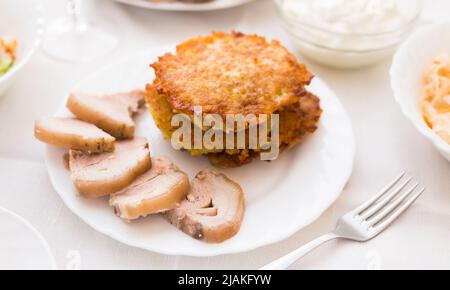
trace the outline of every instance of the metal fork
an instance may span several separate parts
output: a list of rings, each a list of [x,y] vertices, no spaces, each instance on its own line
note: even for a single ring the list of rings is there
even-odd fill
[[[421,186],[405,173],[403,173],[389,184],[378,194],[354,210],[349,212],[340,219],[334,232],[325,235],[276,260],[260,269],[263,270],[281,270],[285,269],[314,249],[326,242],[335,239],[346,239],[360,242],[364,242],[372,239],[377,236],[386,229],[419,198],[421,194],[425,191],[425,187]]]

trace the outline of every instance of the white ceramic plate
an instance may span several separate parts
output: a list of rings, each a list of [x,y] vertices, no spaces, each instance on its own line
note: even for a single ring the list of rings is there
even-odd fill
[[[207,3],[197,3],[197,4],[177,2],[169,3],[157,3],[149,1],[143,0],[116,0],[114,1],[119,2],[148,9],[156,10],[177,11],[209,11],[230,8],[238,6],[249,3],[256,0],[217,0]]]
[[[425,122],[422,116],[420,108],[420,101],[423,96],[423,74],[425,70],[437,56],[444,52],[450,53],[450,22],[446,23],[436,24],[423,28],[417,31],[406,41],[402,45],[397,52],[394,58],[390,73],[391,77],[391,83],[396,101],[399,103],[404,114],[426,138],[430,140],[443,156],[450,161],[450,146],[433,131]]]
[[[246,213],[240,232],[233,238],[221,244],[208,244],[194,240],[171,225],[159,216],[152,216],[130,224],[125,223],[115,216],[106,199],[87,200],[78,196],[63,163],[64,151],[48,146],[46,160],[49,174],[54,187],[69,208],[84,221],[98,231],[126,244],[164,254],[195,256],[210,256],[242,252],[277,242],[287,238],[319,217],[339,196],[351,174],[354,156],[354,139],[350,122],[343,108],[334,94],[320,79],[316,79],[311,86],[311,90],[322,97],[322,104],[324,111],[319,130],[304,144],[282,154],[277,161],[266,163],[258,160],[249,165],[236,169],[222,170],[229,176],[241,184],[247,196]],[[149,65],[169,49],[158,49],[139,54],[101,70],[80,83],[76,89],[96,93],[111,93],[141,87],[147,83],[151,83],[154,76]],[[148,112],[138,120],[137,135],[148,137],[152,155],[164,155],[169,157],[192,177],[200,170],[212,166],[203,158],[195,158],[184,152],[175,151],[169,142],[165,141]],[[62,109],[57,115],[68,115],[67,109]]]
[[[55,269],[56,265],[54,259],[47,243],[35,228],[31,224],[21,217],[7,210],[0,207],[0,270],[38,270]]]
[[[22,69],[29,61],[37,49],[40,42],[43,31],[43,20],[41,12],[42,8],[39,0],[15,0],[13,1],[1,1],[0,8],[0,17],[1,21],[0,26],[0,38],[12,38],[17,40],[17,59],[15,64],[7,73],[0,77],[0,95],[5,92],[14,81]]]

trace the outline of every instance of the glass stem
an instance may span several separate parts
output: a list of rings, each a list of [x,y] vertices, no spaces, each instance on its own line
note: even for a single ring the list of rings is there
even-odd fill
[[[79,0],[69,0],[67,4],[67,11],[71,18],[74,26],[76,29],[81,31],[85,29],[86,29],[87,25],[82,16],[81,9],[81,1]]]

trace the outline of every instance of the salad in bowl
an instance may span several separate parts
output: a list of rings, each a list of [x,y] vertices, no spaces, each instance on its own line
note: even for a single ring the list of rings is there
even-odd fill
[[[8,41],[0,38],[0,77],[8,72],[13,66],[15,62],[16,58],[16,52],[17,42],[16,40]]]
[[[37,50],[44,30],[44,22],[41,3],[41,0],[16,0],[12,1],[1,1],[0,16],[1,22],[8,25],[0,25],[0,98],[12,86],[19,77]]]

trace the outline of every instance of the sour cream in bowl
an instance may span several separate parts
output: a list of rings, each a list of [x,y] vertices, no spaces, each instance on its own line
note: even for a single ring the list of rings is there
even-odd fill
[[[285,28],[292,37],[300,52],[311,59],[328,66],[343,68],[353,68],[372,64],[381,60],[393,53],[401,41],[411,32],[420,16],[421,6],[421,0],[275,0],[279,10]]]
[[[2,57],[4,73],[0,74],[0,96],[10,87],[20,73],[22,69],[29,61],[36,51],[39,45],[43,31],[43,20],[41,10],[41,5],[39,0],[16,0],[12,1],[2,1],[0,11],[0,39],[4,39],[8,44],[12,41],[16,41],[15,54],[13,62],[7,57]]]

